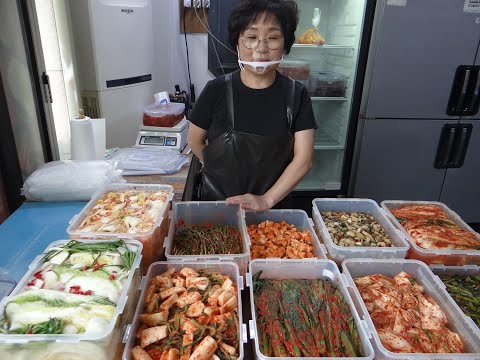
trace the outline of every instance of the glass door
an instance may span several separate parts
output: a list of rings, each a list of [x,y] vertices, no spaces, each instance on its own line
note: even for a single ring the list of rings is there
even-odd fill
[[[352,104],[352,96],[357,74],[358,57],[367,0],[297,0],[300,16],[296,42],[283,65],[289,71],[289,75],[305,85],[310,94],[318,128],[315,135],[315,144],[314,163],[312,169],[296,188],[297,191],[309,191],[340,190],[342,183],[343,166]],[[296,68],[302,71],[291,71]]]

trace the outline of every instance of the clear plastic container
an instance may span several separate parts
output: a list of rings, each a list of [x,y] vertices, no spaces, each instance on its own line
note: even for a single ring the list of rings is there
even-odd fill
[[[363,347],[364,357],[348,358],[343,359],[374,359],[374,352],[372,346],[369,341],[367,333],[365,332],[366,324],[358,315],[344,279],[335,263],[329,260],[311,259],[294,260],[286,259],[255,259],[250,262],[249,267],[249,272],[246,278],[246,283],[249,288],[252,319],[249,322],[249,329],[250,339],[254,339],[255,359],[293,359],[293,357],[268,357],[263,355],[260,350],[259,344],[256,315],[252,282],[252,277],[259,271],[263,271],[261,278],[272,279],[323,279],[331,281],[342,293],[349,305],[356,324]],[[320,359],[335,359],[326,357]]]
[[[196,261],[213,261],[217,260],[226,261],[234,261],[238,266],[243,277],[246,273],[250,254],[249,239],[245,223],[245,211],[238,205],[230,205],[223,201],[206,201],[200,202],[190,201],[188,202],[177,202],[173,204],[173,208],[168,236],[165,242],[165,255],[168,261]],[[239,230],[242,241],[243,252],[239,254],[232,254],[224,255],[220,254],[210,255],[173,255],[172,250],[173,242],[179,222],[183,225],[187,226],[194,225],[218,224],[234,226]]]
[[[452,266],[470,264],[480,265],[480,250],[458,250],[448,249],[444,250],[432,249],[425,249],[418,246],[412,238],[389,210],[404,205],[418,205],[422,204],[429,205],[436,205],[442,208],[453,221],[461,228],[475,234],[480,242],[480,235],[469,226],[453,211],[444,204],[440,202],[426,201],[404,201],[386,200],[381,202],[381,205],[386,211],[387,216],[390,220],[403,234],[411,246],[406,257],[409,258],[420,260],[428,264],[442,264]]]
[[[184,117],[185,105],[184,103],[177,103],[172,102],[168,103],[155,103],[150,105],[144,109],[143,120],[143,125],[147,126],[160,127],[173,127],[179,123]]]
[[[460,275],[461,276],[480,276],[480,266],[473,265],[453,266],[436,265],[432,265],[430,268],[434,274],[438,276],[438,279],[442,286],[448,294],[446,286],[441,279],[440,276]],[[480,329],[471,318],[465,315],[467,319],[471,322],[471,325],[475,332],[476,332],[480,335]],[[456,302],[452,296],[452,300],[458,308],[463,314],[463,312]]]
[[[370,332],[369,336],[371,339],[375,352],[375,359],[394,359],[398,360],[421,359],[480,359],[480,336],[473,331],[470,322],[464,315],[453,301],[436,277],[426,264],[416,260],[394,259],[385,260],[367,259],[348,259],[343,262],[342,266],[343,272],[346,278],[347,285],[350,289],[356,307],[360,317],[366,320]],[[353,279],[364,276],[376,274],[382,274],[391,277],[393,277],[402,271],[412,276],[424,289],[425,294],[430,295],[439,305],[447,316],[449,329],[459,334],[465,345],[467,353],[463,354],[433,354],[395,353],[388,350],[382,345],[379,337],[372,320],[357,288]]]
[[[73,239],[96,240],[131,239],[140,241],[143,245],[143,259],[142,266],[144,275],[150,264],[155,261],[159,260],[163,254],[163,246],[164,240],[168,233],[169,221],[169,213],[170,203],[173,197],[173,189],[171,185],[155,184],[137,184],[117,183],[109,185],[96,193],[79,214],[75,215],[70,221],[67,231],[69,237]],[[159,216],[155,221],[155,225],[149,231],[141,233],[121,233],[99,232],[82,232],[77,230],[78,226],[82,223],[89,211],[95,206],[97,202],[105,193],[117,191],[130,190],[149,191],[153,192],[160,191],[164,191],[168,192],[168,196],[163,213],[163,216]]]
[[[11,292],[15,287],[16,283],[10,275],[8,271],[2,268],[0,268],[0,300],[9,295]]]
[[[327,253],[327,257],[339,263],[346,259],[355,258],[405,258],[409,247],[408,243],[404,239],[402,233],[395,228],[386,217],[384,210],[380,208],[376,202],[370,199],[348,199],[326,198],[317,198],[312,201],[312,215],[316,231],[320,239],[326,247]],[[358,212],[367,213],[373,216],[378,223],[380,224],[392,241],[392,247],[369,247],[357,246],[353,247],[336,245],[333,241],[321,216],[321,211]]]
[[[135,345],[136,337],[139,325],[139,316],[143,313],[144,305],[144,301],[149,282],[154,277],[170,269],[174,269],[179,272],[184,266],[196,270],[207,268],[212,272],[218,272],[224,275],[228,275],[233,282],[237,285],[238,309],[239,321],[243,322],[242,311],[242,305],[241,290],[243,290],[243,279],[239,274],[238,266],[235,263],[229,262],[208,261],[202,262],[181,261],[155,262],[149,268],[147,274],[142,280],[140,288],[141,292],[132,324],[127,326],[124,338],[125,348],[122,359],[125,360],[132,360],[131,351]],[[240,323],[238,327],[239,331],[239,351],[240,355],[237,360],[240,360],[244,358],[243,344],[247,342],[246,324]]]
[[[278,65],[277,70],[283,75],[295,80],[308,80],[310,73],[310,68],[309,64],[305,61],[297,60],[285,60]]]
[[[320,242],[313,228],[313,223],[304,210],[298,210],[281,209],[277,210],[269,210],[260,212],[254,211],[245,211],[245,220],[247,227],[252,224],[256,225],[264,221],[269,220],[275,222],[285,221],[289,224],[294,224],[299,231],[307,230],[311,233],[312,246],[316,257],[320,259],[326,259],[326,251],[324,246]],[[251,240],[249,242],[251,245]],[[248,237],[248,230],[247,235]]]
[[[345,97],[346,91],[346,76],[337,73],[317,71],[318,72],[312,72],[307,84],[307,89],[310,95],[316,97]]]
[[[137,253],[126,281],[116,305],[114,314],[106,330],[100,333],[92,334],[62,334],[54,335],[32,334],[28,335],[18,334],[0,334],[0,359],[12,359],[22,354],[24,359],[66,359],[105,360],[120,357],[122,349],[121,342],[124,327],[133,319],[133,310],[138,298],[138,290],[141,280],[140,264],[142,257],[142,244],[135,240],[126,240],[125,243]],[[40,270],[43,263],[44,254],[52,248],[67,244],[71,240],[60,240],[52,243],[39,255],[32,261],[27,272],[9,296],[0,301],[0,310],[2,315],[6,305],[13,296],[23,293],[27,288],[27,284],[36,272]]]

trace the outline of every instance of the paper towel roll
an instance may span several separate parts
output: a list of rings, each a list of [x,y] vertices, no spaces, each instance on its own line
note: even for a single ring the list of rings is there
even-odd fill
[[[75,118],[70,120],[71,136],[71,160],[100,160],[104,159],[106,144],[105,123],[105,119]]]
[[[170,99],[169,94],[167,91],[162,91],[164,92],[161,92],[154,94],[154,97],[155,103],[161,103],[162,101],[168,103],[166,104],[170,103]]]

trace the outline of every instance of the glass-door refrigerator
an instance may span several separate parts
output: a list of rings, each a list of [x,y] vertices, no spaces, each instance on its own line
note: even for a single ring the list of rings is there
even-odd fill
[[[332,197],[347,196],[347,191],[354,139],[363,84],[369,38],[370,38],[375,0],[296,0],[301,14],[296,34],[297,38],[289,54],[281,65],[279,71],[305,84],[310,94],[318,128],[315,135],[315,145],[313,166],[307,175],[298,185],[293,193],[295,207],[311,210],[311,197]]]

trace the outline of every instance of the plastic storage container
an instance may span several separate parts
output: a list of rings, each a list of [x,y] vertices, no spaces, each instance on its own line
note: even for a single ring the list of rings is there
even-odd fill
[[[165,242],[165,255],[168,261],[174,260],[195,261],[213,261],[218,260],[235,262],[239,267],[241,276],[246,275],[248,262],[250,257],[249,239],[245,223],[245,211],[238,205],[230,205],[223,201],[213,201],[195,202],[182,202],[174,203],[168,236]],[[220,254],[210,255],[173,255],[172,250],[173,242],[179,222],[183,225],[187,226],[194,225],[217,224],[235,226],[239,230],[242,240],[243,252],[239,254],[232,254],[224,255]]]
[[[136,184],[118,183],[109,185],[96,193],[79,214],[75,215],[70,221],[70,224],[67,229],[70,238],[75,239],[107,240],[120,239],[131,239],[140,241],[143,245],[143,259],[142,266],[144,275],[151,263],[160,259],[163,253],[163,243],[165,238],[168,233],[169,221],[168,215],[171,201],[173,197],[173,189],[171,185],[151,184],[146,185],[142,184]],[[89,211],[95,206],[97,202],[105,193],[119,191],[121,190],[133,190],[157,192],[158,191],[164,191],[168,193],[168,198],[165,205],[163,216],[158,216],[152,229],[146,232],[140,233],[121,233],[99,232],[81,232],[76,229],[83,221]]]
[[[0,299],[1,301],[4,297],[8,296],[15,287],[16,283],[10,276],[8,271],[2,268],[0,268]]]
[[[345,97],[346,91],[346,76],[337,73],[329,72],[323,72],[320,71],[316,72],[312,72],[307,84],[307,89],[310,95],[316,97]]]
[[[351,288],[351,293],[360,317],[366,320],[370,334],[367,334],[371,339],[375,352],[375,359],[395,359],[399,360],[418,359],[480,359],[480,336],[473,331],[470,322],[464,315],[456,305],[427,265],[417,260],[394,259],[386,260],[364,259],[348,259],[343,262],[342,267],[344,275],[346,276],[347,286]],[[356,286],[353,279],[364,276],[376,274],[383,274],[392,278],[402,271],[409,273],[424,289],[424,293],[430,295],[439,305],[445,313],[448,320],[448,327],[453,331],[459,334],[464,342],[467,353],[463,354],[433,354],[395,353],[388,350],[382,345],[372,320]]]
[[[468,264],[480,264],[480,250],[455,250],[451,249],[443,250],[432,249],[430,250],[419,247],[409,234],[405,230],[395,217],[389,210],[390,209],[409,204],[416,205],[425,204],[438,206],[445,210],[448,216],[462,229],[475,233],[480,242],[480,235],[477,233],[470,227],[453,211],[444,204],[439,202],[423,201],[393,201],[387,200],[382,202],[381,201],[381,206],[385,209],[388,217],[391,221],[404,235],[404,236],[410,244],[410,248],[407,255],[408,258],[420,260],[428,264],[442,264],[452,266]]]
[[[316,230],[320,239],[326,247],[327,253],[327,257],[339,263],[345,259],[356,258],[405,258],[409,247],[408,243],[404,240],[403,236],[390,222],[387,218],[383,210],[379,207],[377,203],[369,199],[347,199],[325,198],[319,198],[312,201],[313,206],[312,215]],[[383,228],[392,241],[392,247],[365,247],[361,246],[357,247],[339,246],[334,243],[320,214],[323,211],[358,212],[367,213],[373,216],[376,220]]]
[[[309,219],[307,213],[302,210],[290,210],[269,210],[260,212],[254,211],[245,211],[245,220],[247,227],[252,224],[256,225],[264,221],[268,220],[276,222],[286,221],[289,224],[294,224],[299,231],[307,230],[311,233],[312,246],[316,257],[320,259],[326,259],[326,251],[324,247],[320,242],[313,228],[313,223],[311,219]],[[251,240],[249,242],[251,245]]]
[[[299,60],[293,61],[295,60],[285,60],[278,65],[277,70],[283,75],[295,80],[308,80],[310,73],[310,67],[308,63],[304,61]]]
[[[104,360],[118,358],[123,350],[121,341],[124,328],[133,318],[133,311],[138,298],[138,290],[141,280],[140,264],[142,256],[142,244],[134,240],[125,240],[130,249],[135,250],[136,255],[121,294],[116,305],[114,315],[105,331],[94,334],[60,334],[56,335],[44,334],[17,335],[13,334],[0,334],[0,359],[12,359],[18,356],[27,359],[71,359],[94,360]],[[26,289],[27,284],[34,274],[42,268],[44,254],[52,248],[67,244],[71,240],[59,240],[48,245],[41,255],[37,256],[29,266],[29,270],[19,282],[11,294],[0,302],[0,308],[2,315],[6,305],[13,296],[23,293]]]
[[[252,278],[258,271],[262,271],[261,278],[274,279],[323,279],[331,281],[335,286],[339,288],[349,305],[362,343],[365,357],[345,358],[343,359],[374,359],[374,352],[372,346],[369,341],[365,331],[366,325],[364,321],[360,319],[355,308],[344,279],[335,263],[329,260],[309,259],[300,260],[266,259],[255,259],[250,262],[246,282],[249,288],[252,320],[249,321],[249,330],[250,338],[254,340],[255,356],[256,359],[294,359],[292,358],[268,357],[263,355],[260,350],[259,344],[256,315],[252,282]],[[334,359],[326,357],[324,359]]]
[[[151,265],[148,270],[147,275],[143,277],[140,288],[141,292],[132,324],[127,326],[124,339],[125,347],[123,354],[123,360],[132,360],[131,351],[134,346],[139,325],[139,316],[143,313],[144,305],[144,300],[150,279],[170,269],[174,269],[179,272],[183,267],[188,267],[194,270],[207,268],[212,272],[218,272],[224,275],[228,275],[233,282],[237,285],[238,309],[239,321],[242,322],[242,300],[240,291],[243,290],[243,278],[239,275],[239,271],[238,267],[235,263],[229,262],[208,261],[204,262],[174,261],[156,262]],[[241,323],[238,327],[239,331],[239,360],[244,358],[243,344],[247,342],[247,338],[246,325]]]
[[[437,275],[442,286],[448,294],[446,286],[439,277],[441,276],[459,275],[462,276],[480,276],[480,266],[471,265],[457,266],[432,265],[430,268],[435,275]],[[470,317],[466,316],[471,323],[472,328],[480,335],[480,329]],[[452,299],[456,306],[458,307],[459,311],[463,312],[456,302],[452,296]]]
[[[172,102],[168,103],[155,103],[150,105],[144,109],[143,120],[143,125],[147,126],[160,127],[172,127],[176,125],[184,118],[185,104],[183,103],[177,103]]]

